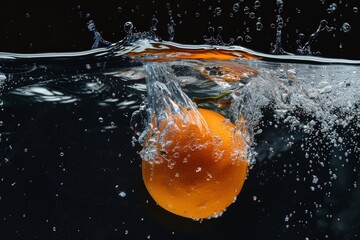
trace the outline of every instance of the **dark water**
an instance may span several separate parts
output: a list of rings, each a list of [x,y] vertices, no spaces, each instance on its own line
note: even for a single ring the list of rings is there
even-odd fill
[[[247,64],[260,72],[259,77],[249,78],[249,84],[232,86],[221,86],[226,89],[246,89],[241,92],[249,94],[250,104],[243,103],[247,118],[254,120],[249,126],[254,133],[252,146],[256,155],[256,162],[252,167],[240,195],[221,217],[200,222],[178,217],[157,206],[145,189],[142,181],[139,152],[142,148],[133,140],[134,133],[130,126],[130,117],[146,97],[146,85],[141,73],[143,64],[139,59],[101,50],[79,53],[75,56],[32,56],[28,58],[2,59],[0,129],[0,239],[265,239],[358,239],[360,232],[360,192],[357,186],[359,179],[359,147],[358,100],[355,96],[359,85],[359,66],[345,61],[337,64],[317,63],[294,65],[274,59],[268,62],[250,60]],[[278,111],[287,109],[276,100],[278,95],[274,89],[280,89],[286,85],[293,101],[287,104],[289,115],[307,126],[314,118],[313,131],[307,132],[293,120],[277,119]],[[302,98],[304,92],[284,80],[282,69],[290,69],[302,87],[319,90],[320,94],[313,103],[306,102],[309,98]],[[324,125],[330,123],[334,115],[345,124],[337,123],[327,129]],[[138,73],[136,77],[123,74],[130,69]],[[209,86],[199,86],[204,96]],[[278,78],[270,79],[270,73],[278,74]],[[316,84],[327,79],[329,85]],[[348,81],[349,87],[341,85],[342,81]],[[172,64],[188,64],[186,60]],[[279,79],[283,81],[282,85],[275,84]],[[272,100],[266,103],[264,96]]]

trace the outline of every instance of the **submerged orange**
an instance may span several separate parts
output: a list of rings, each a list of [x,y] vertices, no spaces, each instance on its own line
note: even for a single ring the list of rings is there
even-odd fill
[[[142,172],[145,185],[151,196],[160,206],[168,211],[181,216],[194,219],[210,218],[220,215],[230,204],[234,202],[242,187],[246,177],[248,162],[245,157],[246,145],[242,137],[234,136],[234,125],[219,114],[210,110],[198,109],[199,115],[194,109],[189,110],[183,109],[182,114],[173,114],[162,120],[156,128],[151,130],[148,138],[143,147],[152,153],[152,157],[142,160]]]

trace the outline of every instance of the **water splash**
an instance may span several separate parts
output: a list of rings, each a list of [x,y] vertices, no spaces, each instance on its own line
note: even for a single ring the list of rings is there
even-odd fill
[[[301,55],[313,55],[314,53],[313,51],[312,53],[311,46],[312,44],[319,34],[321,32],[325,30],[326,29],[330,31],[331,29],[332,28],[328,27],[328,23],[325,19],[321,20],[319,25],[316,31],[310,35],[309,39],[302,47],[301,42],[304,37],[304,35],[303,34],[299,34],[299,38],[297,41],[298,46],[297,53]]]
[[[93,32],[94,36],[94,42],[91,48],[93,49],[97,48],[106,47],[110,46],[112,43],[103,39],[100,33],[97,31],[96,26],[93,20],[89,20],[87,24],[88,30],[92,32]]]
[[[135,27],[131,21],[126,22],[123,27],[126,34],[126,36],[120,41],[116,43],[113,50],[116,51],[123,49],[124,46],[128,46],[137,41],[143,39],[151,40],[156,41],[161,41],[161,38],[156,35],[158,20],[154,15],[151,20],[151,25],[149,31],[135,32]]]
[[[176,26],[175,22],[172,17],[170,17],[170,21],[167,26],[167,28],[169,36],[169,41],[173,41],[175,36],[175,26]]]
[[[207,125],[204,120],[198,112],[196,106],[186,94],[182,91],[178,80],[170,67],[165,64],[160,64],[147,64],[143,67],[147,77],[147,98],[142,104],[139,110],[135,111],[132,115],[131,120],[131,124],[138,137],[137,141],[141,144],[146,144],[140,154],[142,159],[157,162],[159,150],[160,151],[158,143],[163,147],[167,146],[172,143],[162,141],[162,137],[164,133],[159,132],[156,130],[164,121],[168,125],[174,125],[178,117],[184,118],[182,122],[183,126],[191,124],[200,129],[204,134],[209,131]],[[192,119],[185,117],[191,112]]]
[[[276,38],[275,43],[271,52],[271,53],[276,54],[284,54],[284,50],[282,48],[282,31],[284,23],[283,20],[282,16],[283,6],[284,4],[282,0],[276,0],[277,8],[277,13],[278,13],[276,17]]]
[[[208,29],[208,31],[210,35],[208,37],[207,35],[203,36],[203,39],[207,42],[204,44],[213,45],[218,45],[222,46],[227,45],[223,40],[221,34],[223,30],[223,28],[222,26],[218,26],[217,31],[216,37],[215,34],[215,28],[211,26]],[[230,41],[230,44],[232,44],[235,42],[232,38]]]

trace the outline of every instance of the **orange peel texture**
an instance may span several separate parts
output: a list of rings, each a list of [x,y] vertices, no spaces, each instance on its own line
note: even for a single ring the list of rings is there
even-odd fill
[[[247,174],[248,162],[245,157],[246,153],[246,144],[243,138],[234,135],[234,125],[219,114],[210,110],[198,109],[200,115],[194,109],[189,110],[183,109],[183,114],[170,114],[170,117],[160,121],[159,126],[155,127],[155,121],[151,121],[154,127],[150,132],[144,144],[144,149],[154,149],[155,154],[150,159],[142,160],[142,174],[146,188],[158,205],[170,212],[187,218],[198,219],[209,218],[219,216],[230,204],[234,202],[242,187]]]

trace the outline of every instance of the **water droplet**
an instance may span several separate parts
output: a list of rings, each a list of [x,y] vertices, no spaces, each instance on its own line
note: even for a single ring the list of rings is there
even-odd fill
[[[132,22],[129,21],[125,23],[124,26],[124,31],[129,34],[131,34],[133,30],[133,26]]]
[[[234,12],[238,12],[240,8],[240,4],[239,3],[235,3],[233,6],[233,10]]]
[[[320,23],[319,27],[320,31],[324,30],[328,24],[328,22],[324,19],[320,21]]]
[[[353,11],[354,13],[358,13],[358,8],[357,7],[353,7]]]
[[[256,30],[258,31],[262,30],[263,26],[263,25],[259,20],[256,24]]]
[[[254,12],[250,12],[249,15],[250,18],[253,19],[256,17],[256,16]]]
[[[245,41],[247,42],[251,42],[252,38],[248,35],[245,36]]]
[[[349,23],[345,22],[344,24],[343,22],[342,29],[344,33],[346,33],[350,31],[351,29],[351,27]]]
[[[119,196],[123,198],[126,197],[126,193],[123,191],[122,190],[119,194]]]
[[[243,11],[244,11],[245,14],[249,14],[250,8],[247,6],[245,6]]]
[[[330,5],[327,9],[327,11],[329,14],[334,12],[337,8],[337,4],[335,3],[334,3],[330,4]]]
[[[238,36],[236,39],[237,43],[240,44],[243,42],[243,37],[242,36]]]
[[[256,9],[260,7],[261,6],[261,2],[257,0],[254,2],[254,9]]]
[[[30,16],[29,12],[28,14],[27,12],[25,15],[26,18],[29,18]]]
[[[60,157],[63,157],[64,156],[64,152],[60,152]]]
[[[119,6],[117,9],[118,12],[121,13],[122,13],[122,9],[123,11],[122,7]]]
[[[197,167],[195,171],[196,171],[197,174],[199,172],[203,169],[201,167]]]
[[[98,119],[101,124],[103,122],[103,118],[101,117],[98,118]]]
[[[95,24],[93,20],[89,20],[87,24],[88,30],[92,32],[96,30],[96,28]]]
[[[210,26],[209,28],[208,26],[208,31],[212,36],[215,32],[215,31],[214,27]]]
[[[158,21],[158,19],[154,16],[153,15],[152,22],[152,26],[156,27],[155,26],[157,25]]]
[[[214,12],[216,12],[214,13],[218,16],[220,16],[222,11],[220,7],[216,7]]]

